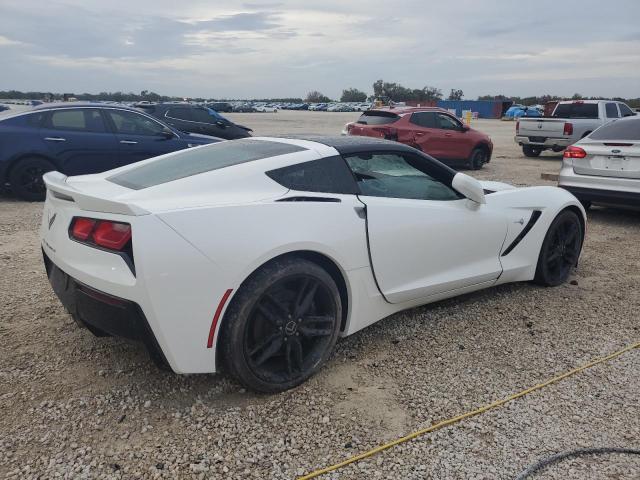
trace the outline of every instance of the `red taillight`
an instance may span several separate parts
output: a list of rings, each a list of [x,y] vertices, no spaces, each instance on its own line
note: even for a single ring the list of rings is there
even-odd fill
[[[131,226],[126,223],[80,217],[75,217],[72,222],[70,233],[72,238],[87,244],[93,245],[112,250],[122,250],[131,239]]]
[[[100,221],[93,233],[93,238],[96,244],[102,247],[114,250],[121,250],[131,238],[131,228],[129,224],[106,221]]]
[[[569,146],[564,152],[563,157],[566,158],[585,158],[587,155],[586,151],[579,147],[573,146]]]
[[[520,133],[519,132],[519,129],[520,123],[518,119],[516,122],[516,134]]]
[[[85,241],[88,239],[92,232],[96,223],[96,220],[87,218],[77,217],[73,220],[72,229],[72,236],[76,239],[81,241]]]
[[[573,134],[573,124],[569,122],[565,122],[563,131],[563,135],[568,136]]]

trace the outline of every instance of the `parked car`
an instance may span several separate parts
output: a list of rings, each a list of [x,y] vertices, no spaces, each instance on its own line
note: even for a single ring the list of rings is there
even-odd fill
[[[9,106],[0,104],[0,112],[6,111],[11,109],[10,108]]]
[[[374,109],[364,112],[356,122],[347,124],[343,133],[349,135],[359,135],[375,137],[398,141],[424,152],[449,165],[465,165],[477,170],[491,160],[493,145],[489,136],[464,124],[446,110],[433,107],[393,107]]]
[[[559,152],[586,136],[600,126],[614,119],[634,115],[631,109],[625,104],[621,102],[608,100],[579,100],[575,101],[562,101],[557,104],[550,118],[520,118],[516,124],[515,142],[521,146],[525,157],[537,157],[545,150],[551,150]]]
[[[233,107],[232,112],[239,113],[251,113],[256,112],[256,110],[253,106],[253,105],[246,103],[242,103],[244,104],[239,104],[233,105]]]
[[[163,103],[147,105],[142,107],[145,112],[150,114],[177,129],[185,132],[196,133],[217,137],[230,140],[250,136],[251,129],[244,126],[235,124],[217,112],[206,107],[184,103]]]
[[[558,185],[572,193],[588,208],[592,202],[615,204],[640,207],[640,116],[632,116],[614,120],[601,127],[565,150]]]
[[[182,133],[150,116],[130,107],[95,104],[66,103],[42,105],[30,110],[6,117],[0,118],[0,186],[9,187],[18,197],[32,201],[44,199],[45,189],[41,175],[52,170],[57,170],[67,175],[80,175],[101,172],[185,148],[220,141],[218,138]]]
[[[338,136],[289,139],[252,138],[206,146],[101,174],[74,179],[53,171],[44,176],[49,193],[43,212],[40,233],[46,271],[54,291],[75,320],[96,335],[122,336],[142,341],[158,363],[180,373],[208,373],[224,369],[250,389],[273,393],[295,387],[317,372],[329,358],[339,336],[348,336],[398,311],[507,282],[532,281],[551,287],[566,281],[580,256],[586,221],[584,210],[572,194],[553,186],[518,188],[497,182],[484,182],[454,171],[433,158],[403,144],[370,138],[347,138]]]
[[[277,108],[271,105],[259,105],[255,107],[255,108],[257,112],[270,113],[274,113],[279,112]]]
[[[206,105],[209,108],[217,112],[227,113],[232,112],[233,108],[232,109],[232,105],[227,102],[213,102],[215,103],[210,103]]]

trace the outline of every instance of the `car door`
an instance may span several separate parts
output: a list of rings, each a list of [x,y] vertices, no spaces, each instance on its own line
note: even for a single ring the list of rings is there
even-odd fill
[[[213,110],[201,107],[192,108],[191,114],[193,119],[202,128],[200,133],[223,138],[227,138],[229,131],[234,126],[230,122]]]
[[[56,159],[58,165],[66,175],[78,175],[102,172],[116,167],[119,153],[119,147],[116,137],[107,127],[99,108],[63,108],[49,112],[39,133],[47,147],[49,154]]]
[[[435,118],[438,132],[433,139],[434,147],[438,152],[435,158],[446,160],[465,160],[469,158],[473,146],[471,140],[462,127],[462,123],[450,115],[443,113],[436,113]]]
[[[181,149],[187,146],[184,141],[179,138],[162,124],[148,116],[134,111],[119,109],[108,109],[106,112],[116,136],[119,146],[119,166],[125,165],[149,158]]]
[[[163,120],[178,129],[185,132],[206,134],[206,127],[198,122],[194,121],[193,114],[193,109],[188,105],[176,105],[168,108],[165,113]]]
[[[344,156],[357,180],[360,200],[366,205],[367,225],[371,259],[375,277],[384,296],[390,303],[400,303],[476,285],[491,285],[502,272],[499,254],[507,232],[507,221],[501,213],[486,205],[479,205],[461,196],[450,185],[455,172],[420,155],[401,152],[380,152]]]
[[[405,129],[398,129],[398,140],[402,143],[416,145],[424,152],[437,158],[440,156],[440,151],[441,143],[433,141],[434,137],[441,133],[436,124],[436,112],[417,112],[412,113],[407,124],[406,137],[411,140],[408,142],[404,140],[405,134]]]

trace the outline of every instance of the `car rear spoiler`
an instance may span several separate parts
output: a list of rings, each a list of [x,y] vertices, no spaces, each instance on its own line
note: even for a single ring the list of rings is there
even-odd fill
[[[111,213],[126,215],[133,215],[137,216],[150,214],[150,212],[135,205],[130,204],[107,198],[108,192],[102,191],[103,195],[97,194],[88,194],[79,190],[67,182],[67,176],[57,171],[53,171],[45,174],[43,177],[44,182],[48,191],[52,196],[61,200],[75,203],[80,209],[89,211]]]

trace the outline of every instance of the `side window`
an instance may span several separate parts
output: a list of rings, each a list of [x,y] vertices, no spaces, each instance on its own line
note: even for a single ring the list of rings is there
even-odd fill
[[[619,118],[618,108],[616,103],[606,103],[605,107],[606,109],[606,114],[607,118]]]
[[[52,112],[48,122],[50,128],[61,130],[65,130],[87,132],[98,132],[96,133],[106,132],[106,130],[102,116],[99,110],[95,109],[60,109]]]
[[[135,135],[156,136],[161,135],[165,127],[161,124],[143,115],[133,112],[121,110],[110,110],[109,114],[114,124],[117,134]]]
[[[189,121],[193,121],[192,113],[190,108],[186,107],[171,107],[167,112],[166,116],[171,118]]]
[[[349,155],[345,158],[357,181],[358,188],[363,195],[381,197],[426,200],[448,201],[463,198],[458,193],[443,182],[445,177],[452,178],[455,173],[443,170],[438,172],[437,167],[429,164],[428,160],[416,155],[387,152]],[[433,174],[444,178],[439,181]]]
[[[16,127],[38,128],[42,126],[43,121],[46,116],[44,112],[34,113],[24,114],[13,117],[2,119],[2,124],[7,126]]]
[[[285,187],[293,190],[313,192],[348,194],[357,194],[357,189],[353,176],[342,158],[338,156],[311,161],[289,166],[267,172],[265,173],[273,180]]]
[[[623,103],[618,103],[622,117],[634,116],[635,115],[633,111],[625,104]]]
[[[436,120],[435,113],[429,112],[417,112],[412,114],[410,119],[410,123],[420,126],[424,128],[437,128],[436,124]]]
[[[222,116],[221,116],[214,111],[209,109],[203,108],[196,108],[191,111],[193,121],[212,124],[223,120]]]
[[[451,130],[458,130],[461,128],[461,124],[458,121],[447,115],[438,113],[437,118],[438,124],[440,129]]]

